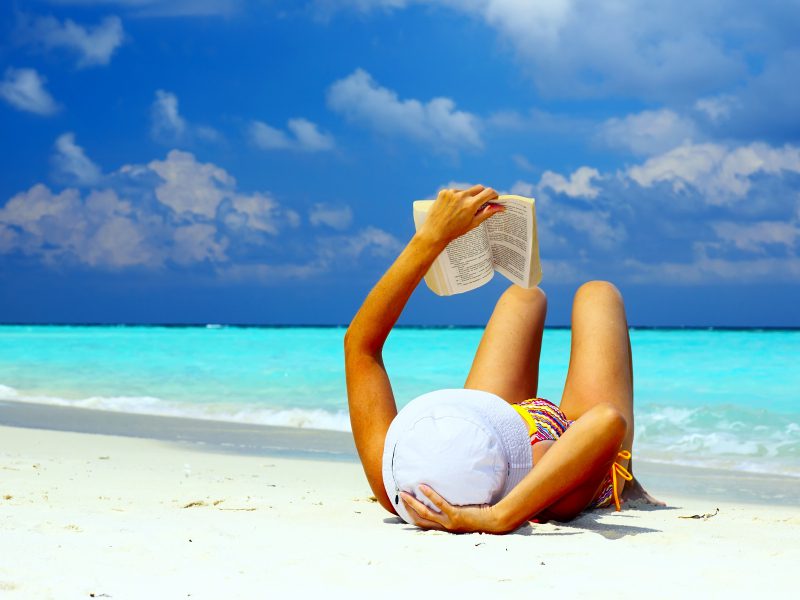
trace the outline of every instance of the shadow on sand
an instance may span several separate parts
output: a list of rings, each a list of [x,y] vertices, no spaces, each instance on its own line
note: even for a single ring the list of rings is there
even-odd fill
[[[659,529],[615,522],[602,522],[603,517],[614,515],[616,521],[620,519],[636,519],[635,515],[622,513],[610,513],[606,511],[596,510],[583,513],[572,521],[564,522],[551,521],[547,524],[554,526],[545,528],[533,523],[528,523],[508,534],[523,536],[555,536],[578,535],[588,532],[597,534],[607,539],[612,540],[649,533],[661,533]],[[638,511],[645,511],[678,510],[678,507],[662,507],[644,503],[630,506]],[[384,524],[395,525],[405,525],[405,530],[423,532],[424,530],[408,525],[398,517],[388,517],[383,519]]]
[[[609,540],[614,540],[626,537],[649,533],[660,533],[662,530],[630,524],[618,523],[617,519],[635,519],[635,514],[616,513],[601,509],[585,512],[569,522],[550,522],[560,528],[576,533],[589,532],[595,533]],[[659,506],[635,502],[627,506],[638,511],[648,511],[677,510],[679,507]],[[520,535],[552,535],[562,534],[566,532],[536,532],[536,524],[529,524],[514,532]],[[614,515],[614,522],[602,522],[603,517]]]

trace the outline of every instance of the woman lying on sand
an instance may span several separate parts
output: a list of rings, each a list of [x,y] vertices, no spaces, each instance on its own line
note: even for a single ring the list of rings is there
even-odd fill
[[[570,363],[560,407],[537,397],[538,368],[547,302],[543,291],[512,286],[500,297],[485,330],[463,389],[437,391],[416,398],[398,413],[382,357],[382,346],[416,286],[446,245],[504,208],[492,202],[498,195],[491,189],[476,185],[467,191],[442,190],[420,229],[364,301],[345,335],[345,362],[350,415],[356,446],[371,488],[383,508],[420,527],[462,532],[509,533],[531,518],[569,520],[588,508],[619,504],[619,494],[651,500],[629,472],[634,431],[632,361],[624,304],[618,289],[606,282],[594,281],[582,285],[574,298]]]

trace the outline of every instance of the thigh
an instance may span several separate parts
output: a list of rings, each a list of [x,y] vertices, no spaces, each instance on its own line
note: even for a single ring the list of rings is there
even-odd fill
[[[600,403],[610,404],[620,411],[627,421],[628,431],[621,449],[630,451],[632,445],[634,428],[633,405],[633,379],[631,351],[624,305],[621,294],[611,283],[594,281],[583,285],[576,294],[573,305],[570,362],[560,409],[572,420],[578,419],[585,412]]]
[[[486,327],[464,387],[493,393],[513,404],[537,395],[539,360],[547,305],[545,294],[538,288],[528,290],[512,285],[500,298]]]

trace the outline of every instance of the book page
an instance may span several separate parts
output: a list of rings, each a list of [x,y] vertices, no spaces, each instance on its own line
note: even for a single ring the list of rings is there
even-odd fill
[[[494,272],[488,239],[483,225],[450,242],[437,258],[425,276],[425,282],[435,294],[445,296],[468,291],[483,285],[492,279]],[[419,229],[434,201],[414,201],[413,208],[415,227]]]
[[[464,235],[450,242],[437,260],[444,258],[446,266],[443,270],[452,293],[461,293],[477,288],[491,280],[494,274],[494,270],[490,252],[490,247],[486,232],[482,225],[473,229]]]
[[[538,243],[536,239],[534,204],[532,199],[515,196],[501,196],[497,201],[505,206],[505,211],[495,215],[485,222],[495,269],[516,284],[526,288],[535,286],[541,280],[541,272],[538,255]]]

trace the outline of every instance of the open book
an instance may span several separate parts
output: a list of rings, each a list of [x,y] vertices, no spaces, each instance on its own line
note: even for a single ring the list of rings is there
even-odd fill
[[[445,249],[437,258],[425,276],[425,282],[435,294],[445,296],[466,292],[488,283],[497,271],[519,286],[527,288],[535,287],[541,280],[542,276],[537,237],[534,199],[513,195],[503,195],[493,202],[505,205],[505,210],[492,216],[476,228],[449,243]],[[413,202],[413,212],[415,227],[419,229],[433,204],[433,199]]]

